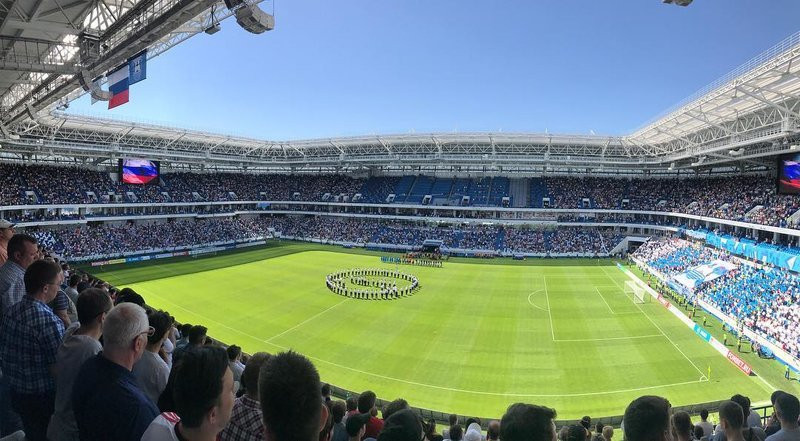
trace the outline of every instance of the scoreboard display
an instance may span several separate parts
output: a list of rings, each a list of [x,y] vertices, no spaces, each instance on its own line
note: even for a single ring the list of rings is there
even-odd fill
[[[128,158],[119,160],[119,172],[120,182],[125,184],[142,185],[148,185],[159,184],[160,166],[159,162],[145,159]]]

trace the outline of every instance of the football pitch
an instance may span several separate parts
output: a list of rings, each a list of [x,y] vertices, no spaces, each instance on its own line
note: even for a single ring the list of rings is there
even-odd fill
[[[319,369],[322,380],[352,391],[373,390],[382,399],[405,398],[412,406],[484,417],[499,417],[509,404],[521,401],[556,407],[559,419],[620,415],[632,398],[648,394],[664,395],[676,406],[726,399],[736,393],[748,395],[754,403],[768,398],[780,368],[770,366],[770,377],[748,377],[655,301],[637,305],[622,289],[627,276],[610,260],[491,261],[458,259],[446,262],[442,268],[382,264],[377,253],[306,244],[278,244],[255,250],[213,257],[107,268],[94,273],[113,284],[133,287],[151,306],[167,310],[181,322],[206,325],[211,336],[226,343],[239,345],[247,352],[276,352],[292,349],[309,357]],[[326,274],[352,268],[395,268],[418,277],[421,287],[413,296],[390,301],[360,300],[338,296],[325,287]]]

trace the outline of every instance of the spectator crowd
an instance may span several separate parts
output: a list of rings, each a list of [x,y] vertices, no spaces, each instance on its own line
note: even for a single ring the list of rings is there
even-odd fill
[[[693,292],[687,293],[690,299],[697,297],[705,300],[750,329],[768,339],[795,357],[800,357],[800,309],[800,278],[789,270],[734,259],[727,251],[709,248],[681,239],[665,239],[651,240],[640,247],[634,254],[652,268],[668,277],[678,275],[693,267],[711,262],[718,259],[735,263],[736,268],[710,282],[700,284]]]
[[[41,230],[31,233],[56,252],[72,259],[140,253],[154,250],[190,247],[221,242],[243,241],[280,234],[285,237],[379,245],[398,245],[418,247],[426,240],[441,240],[444,246],[451,249],[515,253],[555,253],[608,254],[622,239],[622,235],[610,228],[599,229],[576,227],[568,227],[552,230],[539,230],[499,225],[470,224],[430,225],[410,222],[323,216],[263,216],[259,217],[224,217],[195,219],[189,218],[157,222],[122,222],[82,226],[75,228]]]
[[[16,234],[7,224],[0,224],[4,260],[0,269],[0,386],[0,435],[10,439],[156,441],[167,440],[374,441],[613,441],[615,428],[593,422],[587,415],[577,424],[555,427],[556,410],[538,404],[512,403],[499,420],[486,421],[453,415],[440,434],[435,421],[424,419],[401,397],[378,409],[376,394],[369,390],[343,401],[333,399],[311,360],[295,352],[243,354],[238,345],[224,346],[210,338],[203,324],[178,324],[168,312],[149,308],[145,298],[129,288],[118,290],[102,281],[76,272],[45,250],[32,235]],[[720,405],[717,426],[709,424],[707,411],[695,425],[687,413],[673,410],[667,398],[646,395],[632,401],[624,411],[622,430],[625,441],[753,441],[800,441],[800,402],[793,394],[777,391],[771,395],[775,413],[765,423],[751,410],[749,398],[735,395]]]
[[[436,190],[437,200],[452,201],[459,206],[463,204],[462,196],[470,196],[469,205],[501,206],[504,197],[510,197],[509,178],[457,179],[419,176],[354,178],[342,175],[289,175],[175,172],[162,174],[156,185],[124,185],[110,173],[86,168],[4,163],[0,165],[0,206],[22,205],[105,203],[118,202],[141,203],[233,201],[317,201],[373,203],[385,203],[390,195],[395,195],[394,203],[419,203],[424,195]],[[777,194],[774,177],[758,175],[726,177],[629,179],[592,177],[551,177],[531,179],[526,200],[513,206],[564,208],[620,209],[686,213],[774,226],[793,227],[788,218],[800,208],[797,197]],[[419,182],[424,189],[414,188],[414,182]]]

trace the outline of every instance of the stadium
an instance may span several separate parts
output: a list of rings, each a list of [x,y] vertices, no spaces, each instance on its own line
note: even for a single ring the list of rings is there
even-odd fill
[[[703,439],[700,414],[721,425],[705,439],[730,437],[732,401],[750,426],[764,427],[764,436],[791,430],[790,411],[800,387],[800,31],[760,53],[738,53],[743,63],[626,135],[485,131],[447,131],[270,140],[69,111],[71,103],[91,100],[111,109],[127,102],[146,75],[147,61],[172,57],[173,47],[218,33],[222,24],[243,29],[251,39],[267,39],[280,28],[266,2],[247,0],[84,1],[14,0],[2,6],[0,73],[0,366],[2,370],[0,436],[34,439],[186,439],[175,433],[194,430],[191,406],[208,385],[197,378],[216,353],[227,353],[235,394],[259,402],[256,438],[235,437],[230,423],[215,426],[220,439],[281,439],[279,425],[301,424],[290,411],[270,413],[268,397],[282,395],[285,407],[302,409],[310,398],[294,402],[291,387],[318,389],[314,399],[325,404],[322,427],[304,441],[338,439],[391,439],[392,415],[410,408],[428,441],[492,440],[516,441],[510,404],[529,403],[557,410],[552,418],[561,441],[585,441],[566,433],[582,424],[587,440],[608,441],[603,427],[624,431],[616,437],[632,441],[657,441],[636,436],[631,403],[643,396],[666,397],[675,440]],[[127,395],[111,399],[120,384],[103,389],[102,360],[125,367]],[[201,414],[213,427],[224,381]],[[76,336],[95,338],[76,366]],[[667,11],[691,11],[700,5],[653,1]],[[366,413],[367,421],[351,435],[349,420]],[[343,418],[334,402],[358,402]],[[174,438],[153,437],[158,424],[169,427]],[[132,407],[140,395],[151,414]],[[282,372],[280,361],[301,363]],[[688,413],[690,433],[679,421]]]

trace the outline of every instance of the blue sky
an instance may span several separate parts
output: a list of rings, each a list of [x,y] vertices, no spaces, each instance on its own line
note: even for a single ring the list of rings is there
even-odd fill
[[[259,35],[248,34],[230,19],[222,23],[222,31],[212,36],[201,34],[148,62],[148,79],[131,87],[129,103],[109,112],[103,102],[91,106],[86,96],[71,104],[70,112],[117,117],[275,140],[387,133],[478,131],[625,134],[637,128],[667,108],[800,29],[800,0],[697,0],[687,8],[662,4],[660,0],[512,0],[507,1],[423,0],[275,0],[276,30]]]

